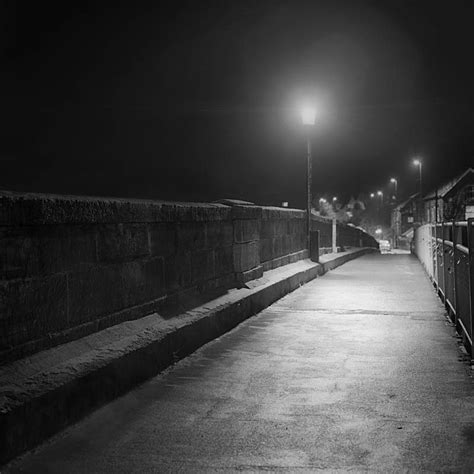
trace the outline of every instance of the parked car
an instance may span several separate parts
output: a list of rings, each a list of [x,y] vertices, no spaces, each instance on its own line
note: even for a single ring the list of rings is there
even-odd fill
[[[387,240],[380,240],[379,243],[379,249],[381,253],[387,253],[391,251],[391,245],[389,241]]]

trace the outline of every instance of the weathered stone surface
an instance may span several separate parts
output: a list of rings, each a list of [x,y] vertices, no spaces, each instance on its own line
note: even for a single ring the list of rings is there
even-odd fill
[[[139,317],[140,312],[156,306],[166,296],[176,298],[189,293],[216,290],[235,283],[236,279],[256,278],[263,270],[261,262],[268,268],[293,261],[293,254],[306,248],[306,211],[271,207],[262,207],[235,202],[228,204],[185,203],[0,192],[0,321],[5,321],[3,343],[35,347],[48,347],[48,341],[61,341],[61,334],[79,334],[122,321],[127,317]],[[352,245],[360,241],[358,230],[345,226],[340,228],[338,245]],[[321,229],[321,245],[331,245],[331,223],[321,218],[312,221],[312,228]]]
[[[233,250],[234,270],[237,272],[243,272],[252,269],[260,264],[259,251],[259,242],[248,242],[250,243],[239,244],[235,244]]]
[[[199,284],[198,287],[199,292],[204,294],[209,293],[213,293],[220,290],[225,290],[236,286],[236,279],[234,273],[230,273],[220,276],[216,277]]]
[[[191,266],[191,253],[182,253],[182,254],[166,256],[164,259],[164,270],[165,286],[167,291],[175,291],[181,288],[187,288],[192,285]]]
[[[150,244],[150,252],[152,256],[168,256],[176,253],[177,249],[177,225],[174,223],[154,223],[148,225]]]
[[[220,204],[196,203],[183,203],[146,200],[71,196],[0,191],[0,225],[70,224],[88,224],[155,222],[200,221],[210,221],[226,219],[230,219],[232,207]]]
[[[232,219],[261,219],[262,213],[262,208],[257,206],[234,206],[230,209],[232,209]]]
[[[192,283],[194,284],[203,281],[209,280],[215,276],[215,261],[214,250],[205,250],[195,251],[191,255],[191,263]]]
[[[230,244],[228,247],[218,248],[214,250],[215,258],[215,272],[216,276],[228,274],[234,272],[233,261],[233,248]]]
[[[79,324],[107,314],[157,298],[164,294],[164,278],[163,259],[159,257],[149,259],[133,261],[120,264],[94,266],[69,276],[69,315],[71,324]]]
[[[236,274],[236,281],[241,285],[253,280],[260,278],[263,276],[263,267],[262,265],[258,265],[258,266],[246,271],[239,273]]]
[[[71,270],[84,263],[91,263],[96,261],[96,239],[94,229],[90,226],[34,226],[0,227],[0,279],[20,278],[57,273]]]
[[[65,275],[54,275],[48,277],[29,279],[19,279],[8,281],[0,281],[0,328],[0,351],[30,340],[44,336],[50,332],[59,330],[67,326],[67,283]]]
[[[260,260],[262,263],[271,260],[273,257],[273,247],[272,240],[268,238],[264,239],[260,239],[259,244],[260,242]]]
[[[183,222],[177,224],[177,252],[201,250],[206,248],[206,226],[200,222]]]
[[[223,221],[207,222],[206,225],[206,248],[213,248],[226,247],[232,245],[233,241],[233,224],[231,220],[221,220]]]
[[[144,224],[118,224],[110,225],[98,226],[97,253],[100,262],[119,262],[134,259],[141,257],[148,256],[150,252],[148,237],[148,227]]]
[[[234,220],[234,241],[237,243],[242,243],[254,241],[258,240],[260,236],[260,220],[254,219],[244,219],[240,220]]]

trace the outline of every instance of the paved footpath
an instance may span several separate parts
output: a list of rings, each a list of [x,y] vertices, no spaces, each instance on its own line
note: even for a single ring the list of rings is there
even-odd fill
[[[305,285],[157,377],[100,410],[7,467],[6,472],[56,472],[60,473],[131,472],[298,471],[471,472],[474,467],[474,385],[468,364],[462,360],[452,328],[446,321],[444,310],[417,260],[409,255],[374,255],[357,259]]]

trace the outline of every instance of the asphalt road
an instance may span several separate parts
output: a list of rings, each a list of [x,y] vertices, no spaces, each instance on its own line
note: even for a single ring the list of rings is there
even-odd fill
[[[353,261],[307,284],[152,380],[98,411],[8,467],[6,472],[46,472],[69,473],[117,472],[301,471],[452,472],[471,472],[474,466],[474,386],[469,365],[462,360],[452,328],[446,321],[444,310],[418,261],[409,255],[369,255]]]

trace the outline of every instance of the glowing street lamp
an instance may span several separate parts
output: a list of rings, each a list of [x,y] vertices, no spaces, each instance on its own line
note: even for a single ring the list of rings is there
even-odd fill
[[[417,158],[413,160],[413,165],[418,166],[419,170],[419,187],[420,197],[421,199],[422,193],[422,163],[421,159]]]
[[[422,223],[423,219],[422,204],[422,175],[422,162],[420,158],[415,158],[413,161],[413,165],[418,166],[419,172],[419,212],[418,210],[419,218],[420,222]]]
[[[375,193],[370,193],[370,198],[374,198],[375,197]]]
[[[316,112],[314,108],[310,107],[304,107],[301,112],[302,123],[306,130],[307,154],[307,224],[307,248],[311,255],[310,248],[310,241],[311,219],[311,199],[312,177],[312,168],[311,145],[311,140],[310,135],[313,127],[315,123]]]
[[[314,108],[310,107],[306,107],[302,109],[301,113],[303,125],[307,125],[311,126],[315,125],[316,112]]]
[[[383,192],[380,190],[377,191],[377,197],[378,195],[381,199],[381,204],[383,204]]]
[[[398,182],[396,178],[391,178],[390,181],[390,183],[394,184],[394,187],[395,199],[397,199],[397,192]]]

